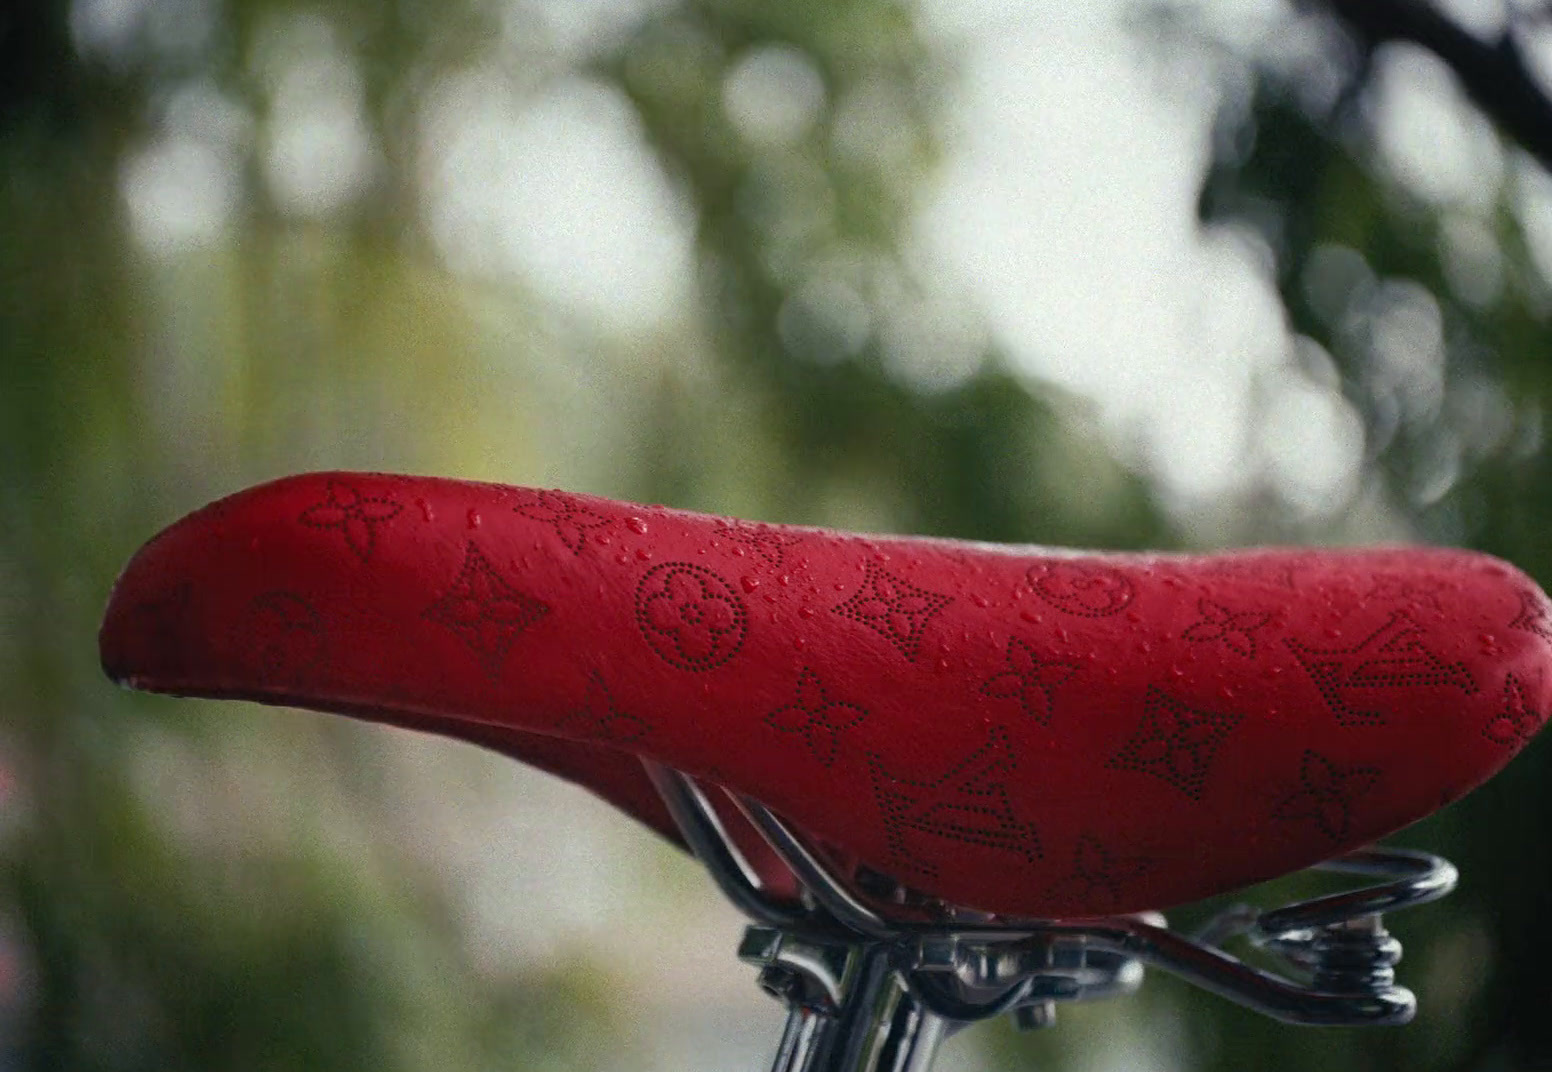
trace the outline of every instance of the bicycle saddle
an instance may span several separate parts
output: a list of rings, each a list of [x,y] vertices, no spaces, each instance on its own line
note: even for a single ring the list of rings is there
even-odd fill
[[[1552,700],[1552,607],[1534,581],[1485,554],[1433,549],[1263,550],[1207,555],[1082,553],[758,524],[553,491],[381,474],[325,473],[286,478],[221,500],[166,529],[137,553],[115,587],[99,637],[104,670],[121,684],[152,691],[302,706],[474,740],[582,783],[666,835],[674,829],[636,757],[644,757],[761,801],[850,868],[868,868],[933,897],[987,911],[1046,918],[1163,908],[1285,873],[1367,843],[1427,815],[1490,777],[1541,728]]]

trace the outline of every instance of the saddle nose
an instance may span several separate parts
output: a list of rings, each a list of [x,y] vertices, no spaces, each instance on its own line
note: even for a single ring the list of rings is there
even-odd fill
[[[1042,917],[1163,908],[1295,869],[1369,842],[1432,812],[1491,776],[1540,729],[1552,704],[1552,613],[1541,589],[1512,566],[1481,554],[1448,550],[1262,551],[1196,556],[1097,554],[865,535],[759,524],[548,491],[379,474],[323,473],[290,478],[234,495],[178,522],[137,552],[112,594],[99,638],[105,671],[129,687],[310,707],[475,739],[582,781],[663,830],[667,823],[635,765],[589,761],[587,754],[640,755],[755,797],[849,858],[929,894],[975,908]]]

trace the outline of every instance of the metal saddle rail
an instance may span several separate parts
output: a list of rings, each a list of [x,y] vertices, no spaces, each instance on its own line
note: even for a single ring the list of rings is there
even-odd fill
[[[948,905],[897,885],[867,893],[843,880],[802,836],[757,800],[727,795],[800,882],[798,904],[771,897],[728,833],[709,794],[724,792],[645,759],[646,770],[688,843],[723,893],[750,919],[738,956],[760,969],[760,985],[788,1006],[788,1019],[772,1072],[928,1072],[941,1041],[969,1023],[1011,1014],[1023,1030],[1050,1026],[1060,1003],[1098,1000],[1133,993],[1141,984],[1145,965],[1166,971],[1217,995],[1286,1023],[1310,1025],[1398,1025],[1411,1021],[1416,998],[1393,979],[1402,946],[1383,928],[1382,913],[1436,900],[1453,890],[1459,876],[1452,863],[1435,856],[1406,850],[1368,849],[1330,860],[1316,869],[1379,880],[1375,883],[1266,911],[1242,904],[1226,909],[1188,936],[1169,929],[1160,913],[1075,920],[1007,918]],[[1238,959],[1222,947],[1239,938],[1280,970],[1267,971]]]

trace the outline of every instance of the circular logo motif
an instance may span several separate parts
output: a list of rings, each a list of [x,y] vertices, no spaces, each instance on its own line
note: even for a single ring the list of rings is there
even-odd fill
[[[1104,617],[1118,613],[1130,605],[1136,594],[1130,579],[1117,570],[1089,563],[1061,561],[1039,563],[1029,569],[1027,575],[1035,593],[1058,609],[1071,614],[1088,617]]]
[[[684,562],[667,562],[654,567],[642,579],[636,591],[636,617],[643,636],[656,653],[668,663],[683,670],[698,672],[714,669],[738,653],[747,631],[748,613],[741,599],[721,577],[704,567]]]

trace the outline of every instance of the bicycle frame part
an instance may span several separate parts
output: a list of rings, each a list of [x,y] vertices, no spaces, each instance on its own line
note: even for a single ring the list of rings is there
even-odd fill
[[[782,903],[764,892],[722,823],[707,793],[721,791],[648,761],[646,769],[688,842],[728,898],[754,921],[740,948],[740,958],[760,968],[760,985],[788,1006],[789,1016],[772,1072],[928,1072],[940,1041],[969,1023],[1009,1013],[1024,1030],[1050,1026],[1058,1003],[1097,1000],[1135,992],[1147,964],[1286,1023],[1313,1025],[1391,1025],[1409,1022],[1416,1008],[1413,995],[1393,982],[1401,945],[1384,930],[1380,913],[1436,900],[1452,890],[1458,877],[1451,863],[1423,853],[1370,849],[1330,861],[1319,869],[1386,880],[1369,887],[1337,893],[1264,912],[1243,904],[1229,908],[1188,938],[1168,929],[1159,914],[1068,921],[1006,918],[960,908],[896,886],[886,898],[845,883],[804,838],[756,800],[731,799],[800,882],[801,904]],[[1246,964],[1221,948],[1237,937],[1281,964],[1288,974],[1277,974]]]

